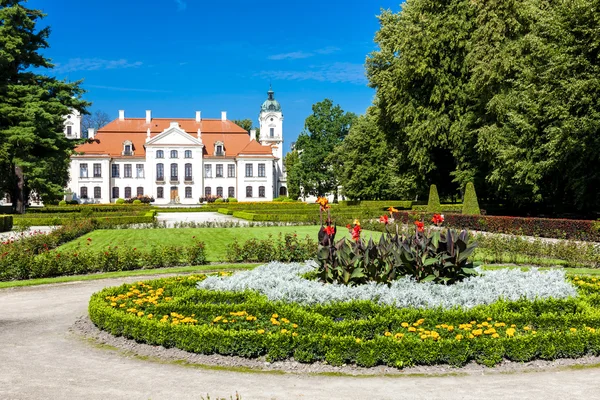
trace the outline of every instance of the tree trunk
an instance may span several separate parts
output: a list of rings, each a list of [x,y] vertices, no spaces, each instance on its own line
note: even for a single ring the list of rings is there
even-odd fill
[[[24,176],[21,167],[15,165],[15,184],[13,196],[12,201],[13,211],[18,214],[22,214],[25,212],[24,191]]]

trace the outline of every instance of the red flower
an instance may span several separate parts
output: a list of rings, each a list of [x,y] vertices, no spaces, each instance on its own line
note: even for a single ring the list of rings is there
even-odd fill
[[[335,232],[335,228],[332,226],[326,226],[325,228],[324,226],[324,231],[328,236],[332,236]]]
[[[431,220],[435,225],[439,226],[444,222],[444,218],[443,215],[438,214],[434,214]]]
[[[389,219],[387,215],[384,215],[379,218],[379,222],[383,223],[387,225],[389,223]]]
[[[87,241],[91,241],[92,240],[89,236],[87,239]]]
[[[416,225],[418,233],[419,232],[423,232],[424,230],[424,223],[420,221],[415,221],[415,225]]]
[[[352,234],[352,240],[358,241],[360,239],[360,235],[361,229],[360,225],[355,225],[351,232]]]

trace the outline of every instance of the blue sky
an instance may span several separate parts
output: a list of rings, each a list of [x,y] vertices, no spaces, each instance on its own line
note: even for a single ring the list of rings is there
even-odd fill
[[[196,110],[201,110],[204,118],[220,118],[220,111],[227,111],[229,119],[251,118],[257,124],[258,112],[271,82],[284,114],[284,138],[286,151],[301,131],[314,103],[329,98],[346,110],[362,114],[372,102],[374,91],[368,87],[364,72],[364,62],[368,53],[376,49],[373,38],[379,27],[377,17],[381,8],[400,11],[400,0],[305,0],[255,1],[249,0],[219,1],[189,0],[30,0],[26,6],[43,10],[47,15],[41,26],[51,25],[50,47],[43,52],[57,66],[51,74],[74,81],[84,79],[83,87],[88,91],[85,98],[93,103],[91,111],[100,110],[116,119],[119,109],[124,109],[127,117],[144,117],[146,109],[151,109],[154,117],[193,117]]]

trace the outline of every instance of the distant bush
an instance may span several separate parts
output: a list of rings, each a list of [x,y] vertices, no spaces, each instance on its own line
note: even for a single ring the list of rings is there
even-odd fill
[[[239,201],[235,198],[228,198],[228,202],[232,203],[236,203]]]
[[[287,233],[283,236],[280,232],[278,236],[275,240],[270,234],[267,239],[261,240],[253,238],[246,241],[240,245],[236,240],[229,246],[226,257],[229,262],[257,262],[280,261],[286,262],[299,261],[303,261],[314,257],[317,250],[317,242],[313,240],[308,236],[303,239],[299,239],[296,234]]]
[[[138,199],[135,199],[132,204],[137,205],[141,205],[142,203],[142,201]]]
[[[122,198],[118,198],[115,203],[121,205],[121,204],[125,204],[125,200]]]
[[[218,198],[213,202],[218,203],[223,203],[224,201],[224,199],[222,198]]]
[[[67,202],[65,200],[61,200],[58,204],[60,206],[67,206]]]
[[[469,215],[480,215],[481,213],[478,201],[473,183],[469,182],[466,187],[463,204],[462,214]]]
[[[441,213],[442,211],[438,193],[437,188],[435,184],[432,184],[430,187],[429,200],[428,198],[427,212],[432,213]]]

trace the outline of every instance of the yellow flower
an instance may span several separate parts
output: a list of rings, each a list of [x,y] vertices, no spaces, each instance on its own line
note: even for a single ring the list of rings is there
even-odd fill
[[[472,331],[472,335],[477,336],[481,336],[483,332],[482,329],[477,329]]]
[[[407,326],[408,328],[409,324],[405,322],[403,322],[402,321],[401,326],[406,328]]]
[[[281,329],[280,333],[284,334],[288,332],[288,330],[286,329]]]
[[[423,340],[424,340],[428,338],[428,337],[429,336],[424,334],[419,337]]]
[[[474,337],[474,335],[472,334],[468,334],[467,337],[469,339],[473,339]]]
[[[447,330],[449,331],[447,332],[453,332],[454,328],[454,326],[448,326]]]
[[[147,317],[148,319],[152,319],[153,318],[153,314],[148,314]]]
[[[392,336],[392,333],[388,331],[387,330],[384,334],[384,336],[388,337]]]
[[[356,338],[355,342],[356,340],[356,343],[360,343],[361,341],[361,339],[360,338]]]
[[[298,324],[294,323],[292,326],[294,329],[297,328],[298,328]]]
[[[506,331],[506,335],[509,337],[513,337],[515,333],[516,330],[513,328],[508,328]]]
[[[297,332],[293,332],[292,335],[293,336],[298,336],[298,333]]]
[[[117,305],[116,302],[111,302],[111,306],[114,307]]]
[[[258,332],[256,333],[260,334],[264,334],[265,330],[264,329],[260,329],[256,331]]]
[[[531,328],[527,326],[526,325],[523,329],[526,331],[531,330]]]
[[[228,320],[227,319],[223,319],[222,323],[223,322],[224,323],[228,323]]]
[[[488,316],[487,321],[491,321],[492,319],[493,318],[489,317]]]
[[[415,332],[416,330],[417,329],[413,327],[409,327],[408,330],[410,332]]]
[[[273,314],[272,317],[273,318],[275,319],[279,317],[278,314]]]
[[[354,220],[354,225],[356,225],[360,226],[360,221],[357,219]]]
[[[460,341],[461,340],[463,339],[463,335],[459,334],[458,333],[455,337],[455,339]]]
[[[290,321],[289,320],[285,318],[281,318],[281,321],[284,323],[289,323]]]
[[[404,334],[400,333],[397,333],[393,336],[397,339],[399,339],[403,338]]]
[[[491,336],[494,338],[498,338],[499,336],[499,334],[497,333],[495,333]]]
[[[426,319],[420,319],[418,320],[417,321],[418,324],[423,324],[425,320]]]
[[[576,328],[570,328],[570,332],[574,333],[578,330]]]

